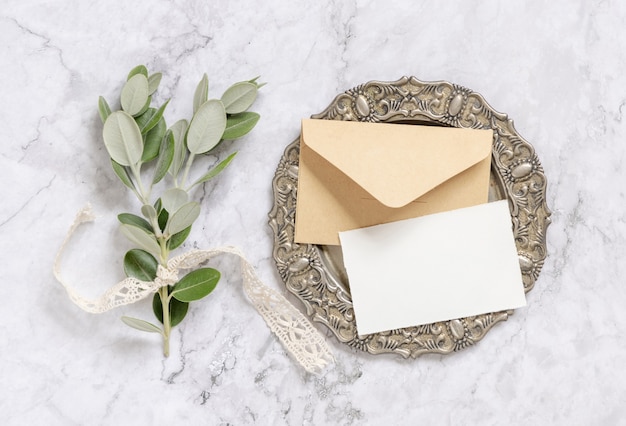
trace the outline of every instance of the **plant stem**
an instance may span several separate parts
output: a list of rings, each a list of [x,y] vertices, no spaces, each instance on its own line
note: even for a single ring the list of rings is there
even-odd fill
[[[168,286],[164,286],[159,289],[159,296],[161,300],[162,310],[163,336],[163,353],[165,357],[169,357],[170,349],[171,320],[169,306],[171,297],[169,294],[169,290]],[[158,238],[161,249],[160,258],[160,262],[163,267],[167,267],[167,263],[169,256],[169,251],[167,247],[167,239],[163,237]],[[153,226],[155,233],[160,231],[158,223],[154,223]]]
[[[163,353],[165,357],[169,357],[170,349],[170,339],[171,325],[169,307],[170,298],[169,293],[168,287],[164,286],[159,289],[159,294],[161,301],[162,305],[163,321]]]

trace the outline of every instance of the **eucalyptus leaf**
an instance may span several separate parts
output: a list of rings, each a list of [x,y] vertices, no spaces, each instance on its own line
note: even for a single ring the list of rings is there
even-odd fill
[[[143,281],[149,282],[154,281],[157,275],[158,261],[149,253],[140,249],[133,249],[128,251],[124,257],[124,270],[127,276],[136,278]]]
[[[143,229],[148,232],[152,232],[152,227],[148,221],[143,218],[130,213],[122,213],[118,215],[118,219],[120,223],[137,227]]]
[[[254,84],[258,87],[256,88],[259,89],[266,85],[268,83],[257,83],[257,80],[261,77],[259,76],[256,77],[248,81],[249,82]]]
[[[134,117],[138,116],[142,114],[150,107],[151,101],[151,96],[148,96],[146,102],[142,108],[135,114],[132,116]]]
[[[188,129],[186,141],[188,150],[194,154],[201,154],[209,151],[218,144],[224,132],[226,125],[226,114],[224,106],[220,100],[209,100],[200,106],[198,110],[194,115]]]
[[[192,201],[182,206],[173,214],[169,217],[165,232],[165,234],[172,235],[182,231],[193,224],[193,223],[198,217],[200,213],[200,207],[199,203]]]
[[[169,213],[166,209],[161,209],[159,212],[158,220],[158,224],[161,231],[164,231],[166,227],[168,219],[169,219]]]
[[[198,111],[199,107],[207,101],[208,97],[208,86],[209,86],[207,73],[205,73],[202,78],[195,90],[193,101],[193,112],[194,114]]]
[[[129,73],[127,77],[127,81],[135,75],[140,74],[145,75],[143,76],[148,77],[148,72],[147,68],[143,65],[139,65],[135,67],[129,72]]]
[[[229,156],[215,167],[203,176],[196,181],[192,186],[192,187],[199,184],[203,183],[211,179],[219,174],[223,170],[227,167],[234,158],[238,152],[235,152]]]
[[[214,290],[220,278],[220,272],[212,268],[201,268],[189,273],[178,282],[173,288],[171,292],[171,295],[178,300],[184,302],[189,302],[201,299],[206,296]]]
[[[186,155],[185,137],[188,127],[188,121],[183,119],[176,122],[170,129],[174,138],[174,156],[172,161],[172,165],[170,169],[170,174],[176,178],[184,163]]]
[[[125,316],[122,316],[121,319],[124,323],[132,328],[142,331],[149,332],[157,333],[162,335],[163,333],[161,329],[157,326],[149,322],[143,320]]]
[[[173,250],[177,248],[184,243],[187,238],[191,232],[192,226],[190,226],[185,229],[171,236],[167,242],[167,247],[169,250]]]
[[[141,248],[155,255],[159,256],[161,249],[153,233],[149,232],[142,228],[129,224],[122,224],[120,228],[123,234],[132,242],[136,244]]]
[[[166,190],[161,197],[162,207],[170,213],[174,213],[181,207],[188,202],[188,193],[180,188],[171,188]]]
[[[167,100],[157,111],[156,109],[154,113],[150,118],[148,122],[140,129],[142,133],[143,134],[144,134],[156,126],[162,118],[164,113],[165,108],[166,108],[169,103],[170,100]]]
[[[160,73],[154,73],[148,77],[148,81],[149,93],[152,95],[157,90],[162,78],[162,74]]]
[[[149,108],[140,115],[139,115],[135,117],[134,118],[142,134],[144,134],[147,132],[144,129],[146,125],[154,115],[158,109],[150,107]]]
[[[153,178],[152,183],[155,184],[162,180],[167,173],[172,163],[174,156],[174,139],[171,131],[168,130],[165,135],[162,141],[158,159],[155,169]]]
[[[112,168],[118,177],[122,182],[126,186],[131,189],[135,189],[134,185],[128,172],[126,168],[115,161],[115,160],[111,159]]]
[[[145,103],[149,102],[150,96],[148,81],[147,77],[143,74],[139,73],[134,75],[127,81],[122,90],[121,95],[121,106],[124,111],[133,116],[137,115],[147,108]]]
[[[142,156],[141,158],[142,162],[148,162],[154,160],[159,154],[161,143],[165,134],[167,130],[167,127],[164,119],[162,117],[158,122],[158,124],[153,128],[145,135],[145,139]]]
[[[133,117],[123,111],[117,111],[110,114],[103,126],[103,137],[105,145],[110,156],[113,160],[123,166],[129,166],[137,164],[141,158],[143,149],[143,142],[140,131]]]
[[[222,139],[227,140],[231,140],[239,138],[250,132],[255,126],[260,118],[260,114],[253,112],[243,112],[237,114],[229,115],[227,118],[227,124]]]
[[[171,327],[175,327],[177,325],[183,320],[186,315],[188,311],[189,303],[187,302],[182,302],[174,298],[171,298],[169,304],[170,317],[170,321]],[[161,299],[158,293],[155,293],[152,303],[153,311],[158,320],[163,324],[163,308],[162,304]]]
[[[155,220],[157,219],[157,214],[156,210],[152,205],[146,204],[141,207],[141,211],[143,215],[147,218],[150,223]],[[152,229],[149,230],[152,232]]]
[[[98,110],[102,123],[105,123],[106,120],[111,113],[111,110],[105,98],[101,96],[100,95],[98,102]]]
[[[227,113],[232,114],[240,113],[246,111],[254,102],[257,96],[257,84],[245,81],[234,84],[225,91],[221,98]]]

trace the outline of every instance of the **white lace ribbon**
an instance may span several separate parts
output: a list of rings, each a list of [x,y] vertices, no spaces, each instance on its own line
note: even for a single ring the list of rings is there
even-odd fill
[[[286,349],[308,372],[319,373],[333,358],[330,349],[324,338],[312,325],[307,318],[279,293],[263,284],[257,276],[252,266],[237,248],[229,247],[207,250],[191,250],[169,260],[166,267],[158,266],[156,279],[150,283],[133,278],[127,278],[116,284],[95,300],[84,298],[62,279],[60,269],[62,254],[76,229],[83,223],[95,220],[90,204],[79,211],[56,256],[53,269],[54,276],[65,289],[71,300],[83,310],[92,313],[102,313],[120,306],[134,303],[151,295],[163,286],[175,284],[178,280],[178,274],[181,269],[191,269],[220,254],[231,254],[240,258],[242,271],[244,292],[263,318],[272,332],[276,335]]]

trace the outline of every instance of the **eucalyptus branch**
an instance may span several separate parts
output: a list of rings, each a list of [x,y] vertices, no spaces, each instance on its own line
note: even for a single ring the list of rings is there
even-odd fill
[[[141,216],[130,213],[118,214],[122,232],[138,247],[127,252],[124,257],[124,269],[127,276],[146,281],[155,281],[159,264],[166,268],[171,252],[182,245],[189,235],[194,221],[199,217],[201,208],[198,202],[190,200],[190,191],[195,187],[215,177],[229,165],[236,153],[230,155],[191,184],[187,184],[196,156],[212,152],[223,141],[233,140],[248,134],[260,119],[259,114],[247,111],[255,101],[260,84],[254,79],[237,83],[229,87],[219,99],[208,99],[208,76],[204,74],[195,91],[193,101],[193,115],[190,121],[180,120],[168,128],[164,116],[169,100],[158,108],[151,107],[152,97],[158,88],[162,77],[161,73],[149,74],[145,66],[140,65],[131,70],[121,92],[119,110],[113,112],[103,96],[98,99],[98,110],[103,123],[103,139],[115,173],[126,187],[132,191],[141,203]],[[189,303],[200,299],[211,293],[220,279],[220,272],[211,268],[201,268],[190,272],[172,286],[162,286],[153,298],[153,311],[162,327],[140,319],[123,317],[123,323],[139,330],[161,334],[163,338],[163,354],[168,357],[171,329],[180,323],[187,314]],[[165,188],[154,202],[150,199],[154,189],[167,175],[170,186]],[[153,174],[148,181],[142,170],[142,165],[154,163]],[[181,168],[184,173],[179,180]]]

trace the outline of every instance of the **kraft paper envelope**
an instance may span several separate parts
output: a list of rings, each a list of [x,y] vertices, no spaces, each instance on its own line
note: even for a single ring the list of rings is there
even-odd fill
[[[526,304],[517,251],[514,240],[508,202],[504,200],[456,210],[340,233],[341,243],[353,304],[357,329],[359,335],[431,323],[521,307]]]
[[[399,124],[369,123],[326,120],[303,120],[300,143],[300,156],[296,212],[295,241],[301,243],[339,245],[338,232],[475,205],[487,202],[493,132],[488,130],[448,128]]]

